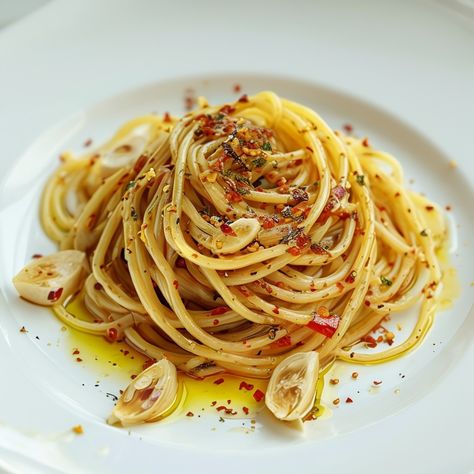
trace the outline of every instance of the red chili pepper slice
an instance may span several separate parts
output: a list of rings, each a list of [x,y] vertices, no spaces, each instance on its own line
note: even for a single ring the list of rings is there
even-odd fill
[[[331,338],[334,334],[339,326],[340,320],[339,316],[335,315],[325,318],[322,317],[317,314],[313,314],[313,319],[306,326],[311,329],[327,337]]]

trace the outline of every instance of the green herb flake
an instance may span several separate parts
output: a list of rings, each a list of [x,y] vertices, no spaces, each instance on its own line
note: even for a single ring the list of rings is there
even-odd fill
[[[425,229],[423,229],[420,233],[421,236],[426,237],[428,236],[427,230]]]
[[[131,209],[131,216],[134,221],[136,221],[138,219],[138,215],[135,208],[133,206]]]
[[[136,182],[137,181],[132,181],[134,180],[130,181],[127,185],[126,189],[128,190],[133,188],[134,186],[135,188]]]
[[[270,151],[270,152],[272,151],[272,147],[270,143],[269,142],[265,142],[262,146],[262,149],[266,151]]]
[[[252,164],[254,168],[263,168],[266,164],[267,163],[265,158],[261,157],[258,158],[252,161]]]
[[[365,184],[365,176],[361,174],[357,174],[356,179],[356,180],[359,185],[364,186]]]
[[[392,281],[384,276],[381,276],[380,278],[382,285],[389,286],[393,285],[392,284]]]

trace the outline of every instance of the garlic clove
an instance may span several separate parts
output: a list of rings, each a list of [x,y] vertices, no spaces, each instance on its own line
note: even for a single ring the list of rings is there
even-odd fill
[[[319,357],[317,352],[312,351],[308,352],[300,352],[292,355],[283,360],[274,370],[269,382],[266,394],[265,402],[270,411],[274,414],[276,418],[283,420],[295,420],[303,418],[313,407],[316,394],[316,387],[319,371]]]
[[[35,259],[23,268],[13,279],[13,284],[21,297],[33,303],[46,306],[49,306],[60,303],[65,300],[68,296],[79,290],[80,284],[84,275],[84,269],[86,262],[86,253],[76,250],[63,250],[50,255]]]
[[[139,374],[127,387],[118,401],[111,415],[108,420],[109,424],[119,423],[124,426],[154,421],[172,407],[176,399],[178,388],[178,380],[175,366],[169,361],[165,359],[164,358],[152,365]]]

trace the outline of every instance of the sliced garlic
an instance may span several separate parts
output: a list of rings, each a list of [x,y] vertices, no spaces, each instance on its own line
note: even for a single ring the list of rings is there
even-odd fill
[[[128,386],[117,403],[111,415],[107,421],[110,424],[120,423],[123,426],[154,421],[172,407],[176,399],[178,388],[178,382],[176,368],[171,362],[165,359],[162,359],[140,373]]]
[[[147,145],[150,141],[151,127],[149,124],[142,124],[134,129],[117,143],[114,148],[101,154],[100,163],[101,172],[102,176],[109,176],[119,169],[133,164],[145,150]]]
[[[190,226],[190,232],[193,238],[206,248],[210,249],[213,253],[218,255],[235,253],[244,248],[256,238],[260,228],[260,224],[256,218],[240,218],[229,225],[233,232],[227,234],[217,229],[210,235],[192,223]]]
[[[311,351],[297,353],[290,356],[283,360],[274,370],[269,382],[266,394],[265,402],[270,411],[274,414],[276,418],[283,420],[295,420],[303,418],[313,407],[316,393],[316,386],[319,370],[319,357],[317,352]]]
[[[67,297],[78,290],[84,273],[84,266],[86,262],[86,253],[76,250],[63,250],[50,255],[35,259],[23,268],[13,279],[13,284],[21,297],[33,303],[47,306],[60,303]]]

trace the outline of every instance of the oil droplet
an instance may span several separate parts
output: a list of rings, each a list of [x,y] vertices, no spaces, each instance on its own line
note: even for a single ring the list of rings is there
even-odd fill
[[[436,254],[440,263],[442,274],[442,288],[441,293],[439,296],[439,310],[445,310],[451,308],[455,299],[458,298],[461,292],[461,285],[455,268],[451,266],[450,262],[449,247],[449,242],[447,239],[437,251]]]

